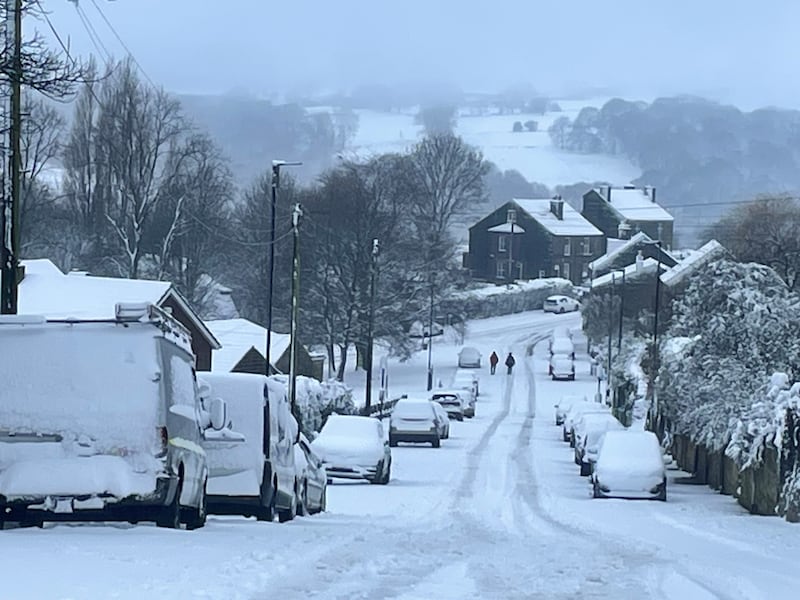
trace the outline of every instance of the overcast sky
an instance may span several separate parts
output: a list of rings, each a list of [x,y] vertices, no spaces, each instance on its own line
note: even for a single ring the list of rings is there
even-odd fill
[[[152,80],[175,92],[220,93],[238,88],[265,95],[294,89],[321,90],[345,89],[363,83],[399,83],[412,80],[453,82],[467,90],[491,91],[527,82],[552,95],[601,86],[622,95],[643,97],[684,92],[702,94],[746,107],[769,104],[800,107],[799,0],[788,0],[378,0],[95,0]],[[72,0],[41,0],[62,37],[68,37],[75,54],[104,53],[91,39]],[[125,53],[91,0],[79,0],[79,6],[109,52],[119,58]]]

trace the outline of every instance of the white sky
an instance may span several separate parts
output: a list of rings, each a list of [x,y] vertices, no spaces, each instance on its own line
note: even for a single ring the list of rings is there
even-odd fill
[[[525,81],[553,94],[598,86],[622,94],[648,96],[683,92],[698,93],[747,106],[769,104],[800,105],[796,32],[800,17],[800,3],[793,0],[579,0],[403,0],[295,0],[279,2],[272,0],[96,0],[152,79],[175,92],[223,92],[238,88],[265,94],[297,89],[311,90],[340,89],[363,83],[400,83],[408,81],[450,81],[470,90],[492,90]],[[70,39],[74,53],[97,54],[71,0],[42,0],[61,35]],[[78,2],[110,52],[120,58],[124,52],[90,0]]]

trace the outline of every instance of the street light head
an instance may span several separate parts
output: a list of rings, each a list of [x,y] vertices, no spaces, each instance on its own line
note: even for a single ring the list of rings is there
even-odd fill
[[[273,169],[278,168],[282,166],[300,166],[304,163],[297,161],[273,160],[272,165]]]

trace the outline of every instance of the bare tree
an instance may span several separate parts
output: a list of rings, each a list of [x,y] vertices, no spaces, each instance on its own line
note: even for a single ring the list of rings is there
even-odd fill
[[[797,199],[787,196],[765,196],[735,208],[707,231],[706,237],[715,238],[727,248],[740,262],[756,262],[773,268],[791,290],[797,290],[800,273],[800,204]]]

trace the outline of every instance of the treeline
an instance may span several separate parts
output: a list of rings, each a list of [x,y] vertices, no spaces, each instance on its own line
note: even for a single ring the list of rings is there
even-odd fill
[[[22,256],[51,258],[64,269],[79,269],[102,275],[171,280],[203,316],[214,317],[214,290],[218,283],[232,288],[241,315],[266,325],[271,191],[271,169],[267,168],[252,184],[237,189],[229,163],[212,136],[194,126],[177,99],[142,82],[130,60],[112,66],[79,89],[69,129],[57,112],[43,102],[30,102],[25,136],[26,164],[21,220]],[[306,186],[293,182],[288,168],[282,171],[276,214],[274,327],[287,331],[290,291],[292,207],[299,202],[303,210],[300,226],[301,266],[301,333],[304,342],[325,344],[333,360],[352,346],[365,347],[373,267],[378,284],[375,305],[375,336],[388,340],[398,355],[410,352],[407,330],[412,321],[427,318],[432,297],[435,304],[463,277],[451,232],[453,216],[468,207],[485,203],[485,177],[489,168],[481,153],[449,133],[422,138],[408,153],[380,155],[361,163],[343,161]],[[48,179],[42,166],[52,159],[61,159],[64,175],[58,180]],[[373,239],[379,239],[379,254],[373,263]],[[332,361],[340,377],[346,365]]]
[[[653,185],[658,188],[660,202],[670,208],[690,205],[675,211],[687,228],[689,216],[719,217],[723,212],[724,203],[761,194],[800,189],[800,111],[766,108],[748,112],[695,97],[659,98],[651,103],[625,101],[618,98],[610,100],[601,109],[585,107],[573,121],[565,116],[555,121],[549,131],[554,144],[564,150],[585,153],[602,153],[624,156],[642,168],[642,176],[633,183]],[[689,237],[695,237],[699,232],[696,228],[688,230]]]

